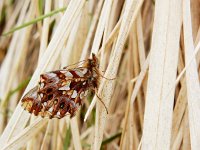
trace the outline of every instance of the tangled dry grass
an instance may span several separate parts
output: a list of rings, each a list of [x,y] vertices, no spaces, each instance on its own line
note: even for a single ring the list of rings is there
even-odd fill
[[[101,149],[127,149],[134,150],[138,149],[187,150],[191,149],[196,150],[200,148],[200,87],[199,83],[200,71],[200,0],[170,0],[166,1],[158,0],[154,1],[134,0],[36,0],[0,0],[0,61],[1,65],[0,72],[0,144],[1,150],[21,149],[34,150],[39,149],[43,150],[90,149],[96,150]],[[66,117],[62,119],[44,119],[28,114],[21,106],[21,97],[37,84],[40,74],[51,70],[55,70],[90,57],[90,53],[94,53],[99,57],[100,67],[106,78],[117,78],[113,80],[101,79],[98,92],[109,111],[108,115],[96,96],[90,96],[84,100],[84,105],[73,119]]]

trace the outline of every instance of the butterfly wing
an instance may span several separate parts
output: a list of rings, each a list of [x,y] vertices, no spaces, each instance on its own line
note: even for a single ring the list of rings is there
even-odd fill
[[[33,113],[33,111],[38,109],[39,107],[37,109],[35,108],[39,101],[37,92],[38,90],[38,86],[37,86],[32,89],[23,97],[22,102],[22,107],[26,110],[31,113]]]
[[[22,100],[22,105],[24,109],[36,115],[37,116],[38,115],[43,117],[54,118],[61,118],[70,113],[70,117],[73,117],[78,108],[82,105],[82,101],[85,97],[87,94],[89,88],[88,77],[86,76],[88,71],[86,68],[75,68],[77,69],[63,70],[59,70],[46,73],[41,75],[40,78],[39,84],[38,86],[34,88],[25,95]]]

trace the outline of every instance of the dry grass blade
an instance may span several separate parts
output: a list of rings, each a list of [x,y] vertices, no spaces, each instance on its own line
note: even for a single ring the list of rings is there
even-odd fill
[[[150,57],[149,76],[147,90],[147,100],[145,109],[143,138],[142,145],[142,149],[154,148],[157,149],[169,149],[170,145],[172,113],[174,100],[173,101],[174,95],[173,91],[166,99],[167,92],[172,86],[174,86],[172,91],[176,90],[174,84],[175,84],[176,74],[178,59],[178,51],[181,23],[181,1],[169,1],[165,3],[157,0],[155,11],[156,11],[153,35],[153,39],[152,44]],[[164,33],[161,36],[160,32]],[[174,38],[172,40],[172,34]],[[155,65],[159,63],[160,61],[159,65]],[[163,15],[163,17],[160,16]]]
[[[74,146],[75,150],[82,150],[82,147],[80,141],[81,143],[80,136],[78,128],[77,118],[75,116],[74,118],[70,120],[71,127],[73,140],[74,144]]]
[[[106,22],[108,21],[111,8],[112,4],[112,0],[105,0],[102,10],[102,14],[101,12],[99,23],[97,27],[96,33],[95,35],[93,44],[92,49],[91,51],[96,54],[98,51],[99,47],[101,43],[101,39],[104,31],[105,29]]]
[[[24,146],[27,142],[27,139],[28,140],[34,136],[34,135],[38,133],[37,132],[41,130],[41,129],[47,122],[47,120],[43,120],[41,123],[41,118],[38,118],[35,122],[28,127],[24,129],[24,131],[17,135],[18,136],[12,138],[2,149],[3,150],[14,150]],[[25,138],[26,140],[24,140]]]
[[[1,93],[4,95],[1,95],[2,101],[2,105],[0,106],[3,106],[3,102],[4,103],[9,92],[8,90],[12,84],[12,83],[14,80],[15,75],[19,66],[18,67],[19,63],[18,64],[17,61],[19,62],[21,58],[24,54],[25,56],[25,44],[27,47],[27,36],[29,36],[30,34],[30,28],[28,28],[19,32],[16,32],[12,40],[12,43],[9,48],[9,52],[7,56],[7,58],[2,66],[0,76],[6,80],[2,80],[1,87]],[[21,23],[24,19],[26,15],[25,14],[26,10],[28,7],[30,3],[30,1],[26,1],[26,3],[24,3],[24,5],[20,15],[20,18],[18,23]],[[4,144],[6,140],[7,141],[10,135],[6,138],[2,134],[0,143]],[[20,44],[18,48],[20,48],[20,50],[18,54],[15,54],[15,51],[16,45],[19,41]],[[33,15],[33,11],[34,5],[32,2],[32,8],[29,12],[29,16],[31,17]],[[23,122],[22,121],[19,127],[24,127],[26,123]],[[9,128],[8,132],[13,132],[14,130],[15,129]],[[14,62],[12,61],[12,57],[15,57],[16,62]],[[23,37],[19,38],[20,37],[20,33],[24,35]],[[19,120],[17,118],[15,115],[15,120]],[[22,112],[18,112],[18,114],[22,114]],[[27,34],[29,35],[26,36],[26,33]],[[13,65],[13,67],[9,67]],[[8,69],[6,68],[10,68],[10,70]],[[13,122],[14,124],[14,119]],[[2,107],[1,109],[3,109]],[[1,113],[0,115],[2,115]]]
[[[106,47],[109,47],[113,41],[114,39],[117,35],[119,31],[119,28],[121,24],[121,18],[120,20],[117,24],[113,30],[105,43],[105,44],[105,49],[108,49]],[[93,109],[96,102],[96,98],[94,98],[87,111],[85,115],[84,121],[86,121],[92,110]],[[101,48],[100,51],[102,50]]]
[[[54,62],[49,63],[56,51],[58,52],[61,51],[61,48],[66,40],[67,35],[69,35],[69,33],[72,27],[84,4],[84,1],[80,0],[82,1],[76,0],[78,1],[71,1],[63,17],[58,26],[57,30],[54,35],[43,56],[42,57],[42,61],[38,65],[34,74],[25,92],[26,93],[29,89],[35,85],[38,79],[40,73],[44,71],[47,66],[48,65],[52,65]],[[1,145],[4,145],[11,138],[9,137],[16,134],[14,133],[19,133],[23,128],[25,126],[21,125],[24,124],[25,125],[29,118],[27,112],[23,113],[22,114],[23,110],[19,104],[14,113],[2,136],[0,141]],[[77,9],[74,9],[74,6],[77,6]],[[16,121],[16,118],[20,118],[18,119]],[[19,123],[22,122],[24,123]]]
[[[139,2],[141,3],[137,3],[134,1],[127,1],[126,4],[125,8],[125,12],[124,12],[120,29],[117,41],[115,47],[114,52],[113,50],[113,55],[111,59],[111,63],[109,64],[104,77],[111,78],[115,77],[117,72],[124,45],[130,28],[132,23],[134,20],[142,3],[142,1]],[[93,149],[99,149],[102,141],[103,136],[102,132],[104,129],[106,121],[106,113],[103,107],[101,107],[103,106],[98,104],[97,107],[96,121],[95,128],[95,137],[94,142]],[[103,98],[105,101],[106,106],[108,106],[112,95],[115,83],[112,81],[107,80],[103,80],[102,84],[100,86],[99,90],[101,94],[99,95],[103,95]]]
[[[103,0],[100,0],[97,5],[97,7],[95,11],[94,17],[93,17],[89,32],[88,33],[85,43],[85,44],[83,48],[81,58],[80,60],[84,60],[86,57],[90,46],[91,40],[92,42],[92,38],[94,35],[95,30],[96,28],[97,22],[100,15],[101,9],[103,4]]]
[[[127,121],[130,113],[129,113],[131,105],[135,103],[134,102],[136,98],[140,88],[142,84],[142,82],[146,74],[149,64],[149,54],[146,59],[146,60],[143,65],[140,73],[138,77],[137,78],[134,89],[133,90],[130,100],[130,102],[131,103],[127,104],[128,109],[127,107],[125,117],[125,122],[121,138],[121,144],[120,142],[121,149],[122,149],[124,138],[127,126]]]
[[[200,132],[198,129],[198,128],[200,125],[200,100],[200,90],[199,79],[197,70],[197,66],[195,58],[193,58],[194,45],[192,35],[192,28],[190,20],[191,20],[190,7],[190,2],[188,1],[183,0],[183,18],[184,36],[185,56],[186,64],[189,63],[190,60],[193,59],[191,63],[189,68],[186,70],[186,74],[187,94],[188,100],[189,120],[190,129],[191,143],[191,148],[194,149],[198,149],[200,146]]]
[[[200,75],[200,0],[170,0],[166,1],[158,0],[61,0],[39,0],[35,1],[27,0],[0,0],[0,123],[0,149],[51,150],[81,149],[108,150],[118,149],[122,150],[131,149],[163,149],[182,150],[199,149],[200,144],[200,89],[199,85]],[[42,118],[29,113],[22,108],[23,101],[31,95],[34,96],[33,103],[31,110],[34,114],[40,111],[44,111],[53,115],[52,119]],[[53,81],[44,80],[44,87],[42,83],[46,74],[51,76],[47,77]],[[30,90],[37,85],[39,87],[36,91]],[[60,119],[53,118],[62,115],[67,115]],[[22,97],[28,92],[28,96],[21,101]],[[66,69],[66,74],[61,70]],[[5,32],[10,34],[5,36]]]
[[[48,42],[48,38],[50,23],[50,18],[45,18],[47,19],[44,19],[42,30],[41,40],[40,51],[40,55],[39,62],[44,52],[47,47]],[[45,14],[49,13],[51,9],[51,1],[49,1],[47,0],[45,4]]]

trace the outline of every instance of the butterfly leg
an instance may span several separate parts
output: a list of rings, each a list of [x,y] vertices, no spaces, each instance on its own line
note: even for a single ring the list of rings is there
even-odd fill
[[[105,109],[108,115],[108,110],[105,104],[102,100],[100,96],[99,97],[97,88],[93,89],[95,90],[95,94],[100,102],[103,104]]]

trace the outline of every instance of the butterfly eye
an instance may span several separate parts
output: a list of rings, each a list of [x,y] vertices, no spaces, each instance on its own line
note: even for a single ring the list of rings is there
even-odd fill
[[[65,103],[63,101],[60,105],[60,108],[63,109],[65,105]]]

